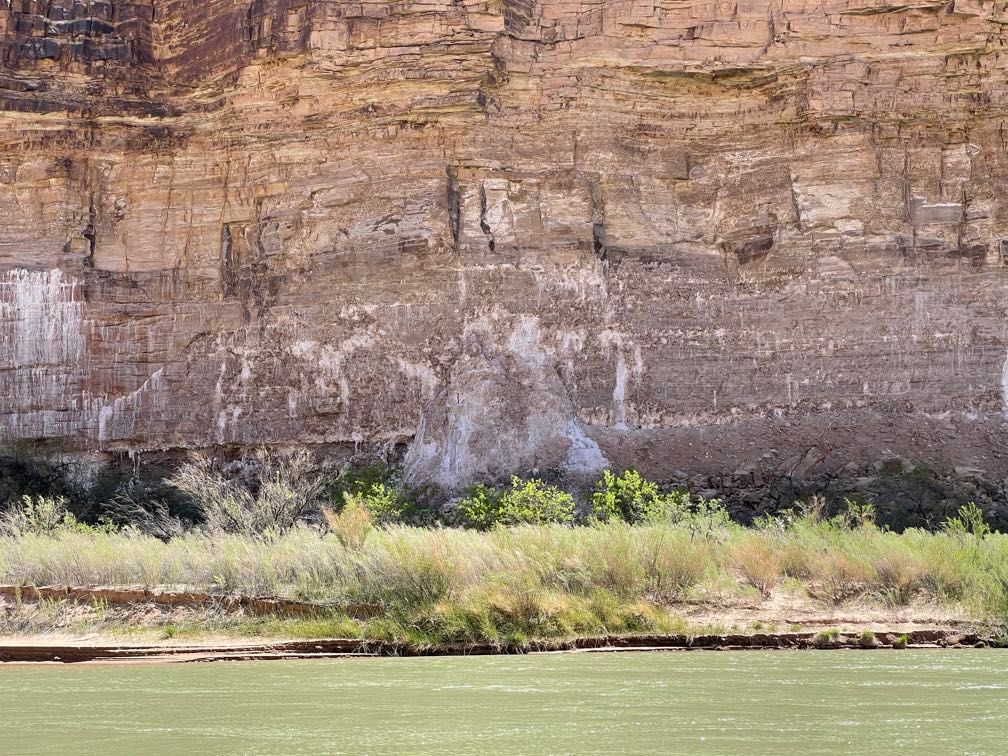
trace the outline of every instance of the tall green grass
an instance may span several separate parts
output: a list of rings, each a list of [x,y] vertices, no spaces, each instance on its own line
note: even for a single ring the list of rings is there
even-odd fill
[[[854,527],[832,521],[801,518],[784,527],[749,529],[725,522],[701,534],[686,524],[630,525],[615,521],[590,527],[528,526],[481,531],[392,526],[370,530],[360,540],[348,540],[318,527],[298,526],[272,538],[194,531],[166,542],[134,531],[115,532],[78,527],[0,537],[0,580],[9,584],[168,587],[258,595],[277,595],[317,601],[337,608],[360,603],[372,605],[378,615],[368,631],[401,637],[446,640],[498,640],[591,633],[653,631],[674,626],[676,608],[685,603],[721,599],[726,588],[764,598],[792,583],[825,606],[854,600],[883,607],[925,603],[953,608],[976,620],[1008,620],[1008,536],[955,531],[891,533],[868,522]]]

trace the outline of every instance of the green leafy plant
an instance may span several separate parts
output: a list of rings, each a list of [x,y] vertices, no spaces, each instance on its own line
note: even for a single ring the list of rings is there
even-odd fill
[[[336,477],[328,488],[327,495],[331,502],[330,509],[338,512],[342,510],[352,501],[369,511],[376,526],[403,524],[418,526],[432,526],[441,523],[442,518],[439,506],[435,503],[437,491],[433,489],[411,487],[404,481],[401,468],[380,463],[376,463],[360,467],[347,467]]]
[[[344,498],[344,493],[361,494],[369,491],[379,484],[395,490],[403,489],[402,470],[398,467],[378,462],[357,466],[346,466],[330,481],[327,487],[327,495],[336,506],[342,506]]]
[[[474,484],[465,490],[462,497],[455,505],[454,513],[456,521],[464,527],[485,530],[493,526],[500,503],[501,492],[482,484]]]
[[[524,480],[514,476],[508,489],[498,490],[482,485],[476,485],[469,488],[455,506],[456,520],[465,527],[485,530],[496,526],[505,527],[524,525],[570,524],[574,519],[575,503],[571,494],[537,479]]]
[[[340,512],[356,509],[363,509],[369,513],[375,524],[384,525],[402,522],[407,519],[411,503],[399,492],[383,483],[376,483],[358,493],[343,492],[344,505]]]
[[[609,470],[604,470],[602,478],[596,483],[591,502],[591,515],[602,521],[621,519],[632,524],[666,522],[676,522],[685,518],[689,512],[690,495],[682,490],[663,494],[654,482],[646,480],[636,470],[628,470],[618,476]]]

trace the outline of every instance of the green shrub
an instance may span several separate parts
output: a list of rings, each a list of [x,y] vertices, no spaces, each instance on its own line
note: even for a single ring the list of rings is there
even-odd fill
[[[663,494],[655,483],[644,479],[636,470],[628,470],[618,476],[605,469],[602,479],[597,482],[593,493],[591,515],[602,521],[621,519],[631,524],[669,522],[679,522],[689,514],[690,497],[687,492],[681,491]]]
[[[497,490],[481,484],[474,484],[465,490],[462,497],[455,505],[454,513],[456,522],[464,527],[482,530],[486,530],[493,526],[500,503],[501,493]]]
[[[570,494],[536,479],[523,480],[517,477],[512,477],[510,489],[505,490],[500,498],[495,523],[506,527],[525,524],[536,525],[559,524],[570,524],[574,518],[575,502]]]
[[[402,472],[400,468],[382,463],[373,463],[361,466],[347,466],[329,482],[326,493],[335,506],[342,506],[345,492],[355,495],[366,493],[378,485],[383,485],[390,489],[397,490],[403,488],[402,477]]]
[[[525,480],[513,476],[510,488],[503,490],[497,490],[481,485],[471,486],[455,506],[455,519],[464,527],[486,530],[495,526],[506,527],[526,525],[569,524],[574,520],[575,503],[573,497],[565,491],[536,479]]]
[[[837,629],[827,629],[817,633],[813,638],[812,643],[819,648],[827,648],[837,645],[841,639],[840,631]]]
[[[352,500],[370,512],[376,525],[404,524],[422,527],[440,524],[442,520],[440,508],[436,505],[436,490],[408,486],[403,479],[401,468],[380,463],[376,463],[361,467],[348,467],[330,483],[326,493],[332,510],[339,512]]]
[[[892,648],[900,650],[907,648],[909,641],[909,636],[906,634],[899,634],[892,642]]]
[[[404,498],[400,492],[382,483],[375,483],[359,493],[343,492],[344,503],[341,512],[358,508],[367,511],[376,525],[400,524],[407,520],[410,508],[410,502]]]

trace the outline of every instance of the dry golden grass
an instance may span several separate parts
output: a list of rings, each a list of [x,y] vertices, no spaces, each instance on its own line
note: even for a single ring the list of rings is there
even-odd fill
[[[374,529],[374,519],[371,513],[355,499],[349,498],[342,510],[336,512],[328,507],[322,508],[322,513],[329,532],[335,535],[344,546],[351,549],[359,549],[364,543],[369,535]]]
[[[732,548],[731,553],[733,562],[747,584],[756,589],[764,598],[769,597],[779,582],[783,572],[779,550],[771,538],[763,533],[753,532],[738,540]]]

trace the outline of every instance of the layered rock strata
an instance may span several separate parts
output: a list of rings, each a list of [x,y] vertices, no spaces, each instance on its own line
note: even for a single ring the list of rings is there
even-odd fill
[[[861,464],[889,451],[1008,474],[1002,419],[1008,400],[1005,251],[1008,238],[1005,31],[1008,15],[1003,0],[701,2],[697,0],[364,0],[208,0],[197,7],[177,0],[0,0],[0,425],[10,438],[50,439],[66,450],[105,452],[301,444],[398,449],[417,477],[449,484],[533,469],[591,470],[609,463],[709,474],[758,467],[771,449],[780,463],[815,446],[825,465]]]

